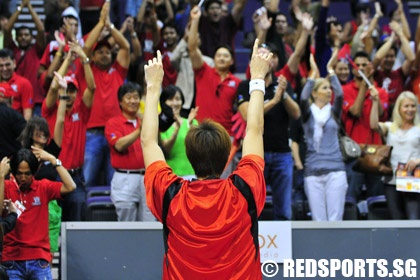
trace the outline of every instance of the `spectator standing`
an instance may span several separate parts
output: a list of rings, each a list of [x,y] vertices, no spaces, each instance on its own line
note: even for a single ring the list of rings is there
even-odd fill
[[[48,202],[54,199],[60,199],[65,195],[75,190],[76,186],[70,175],[62,165],[60,160],[40,149],[34,148],[35,156],[29,149],[20,149],[10,160],[10,165],[2,161],[1,168],[0,184],[4,184],[5,188],[5,198],[12,200],[17,209],[18,217],[15,229],[4,237],[4,245],[2,259],[2,265],[6,270],[9,277],[13,279],[27,279],[28,277],[40,279],[52,279],[51,271],[49,263],[52,259],[50,251],[50,247],[48,235]],[[53,163],[57,170],[62,182],[54,182],[47,180],[37,180],[32,177],[36,174],[39,163],[38,160],[49,161]],[[10,170],[12,174],[10,180],[5,180],[4,178]]]
[[[19,75],[15,71],[16,61],[13,53],[10,49],[3,48],[5,49],[0,50],[0,82],[7,82],[15,93],[12,100],[12,108],[19,112],[24,116],[25,120],[28,120],[32,117],[34,104],[33,103],[33,89],[32,85],[28,79]]]
[[[104,133],[106,122],[113,117],[118,116],[120,111],[117,94],[119,87],[123,84],[126,77],[130,61],[130,46],[128,42],[121,33],[110,21],[108,11],[109,2],[106,2],[102,10],[101,18],[90,34],[84,47],[87,56],[92,55],[92,70],[95,83],[97,87],[95,93],[91,113],[87,127],[85,156],[83,170],[86,181],[86,186],[88,187],[97,185],[99,175],[101,168],[104,172],[104,184],[109,186],[114,172],[112,168],[110,160],[110,149]],[[103,28],[107,28],[115,42],[120,47],[114,62],[112,58],[111,47],[107,40],[97,41]],[[86,88],[82,81],[81,88]],[[94,42],[96,44],[93,48]]]
[[[239,84],[240,80],[230,72],[230,68],[234,63],[234,58],[232,52],[228,45],[218,47],[214,55],[214,60],[215,66],[213,69],[204,62],[202,53],[198,47],[199,43],[198,24],[202,13],[197,5],[191,11],[191,24],[188,42],[189,53],[192,64],[194,70],[197,93],[196,98],[196,106],[200,108],[197,115],[197,120],[200,122],[207,118],[209,118],[221,124],[227,130],[229,134],[233,135],[231,130],[232,126],[233,107],[236,97],[236,91]]]
[[[340,126],[339,122],[341,115],[343,99],[343,93],[340,82],[334,72],[333,67],[337,59],[338,48],[335,48],[333,55],[327,65],[327,69],[329,73],[329,79],[321,78],[315,79],[318,71],[316,64],[311,54],[311,64],[312,72],[302,92],[301,99],[302,116],[303,126],[307,147],[305,163],[305,192],[308,198],[311,213],[313,221],[335,221],[343,219],[344,208],[346,192],[348,187],[345,168],[339,144],[338,133]],[[334,98],[333,105],[331,105],[332,95],[334,91]]]
[[[343,87],[344,98],[342,119],[347,135],[360,144],[382,144],[381,135],[370,128],[370,118],[371,110],[373,105],[371,97],[371,93],[362,77],[357,69],[353,69],[353,80]],[[347,194],[358,201],[364,183],[366,187],[368,196],[374,196],[383,194],[383,184],[380,175],[366,174],[354,171],[352,168],[356,161],[353,161],[346,164],[346,168],[349,186]],[[354,64],[365,74],[373,85],[373,68],[369,56],[366,52],[357,52],[354,57]],[[378,90],[380,102],[375,103],[378,108],[378,113],[381,121],[387,120],[388,96],[385,90],[375,86]]]
[[[377,51],[373,60],[373,66],[375,70],[374,79],[378,84],[378,86],[386,90],[388,94],[389,111],[389,115],[391,115],[394,104],[399,95],[404,89],[405,80],[408,78],[411,72],[411,68],[415,59],[415,55],[410,46],[408,39],[404,36],[402,28],[397,22],[391,22],[390,26],[393,32],[386,42],[379,46]],[[405,57],[404,62],[400,68],[393,70],[393,67],[395,63],[398,49],[395,45],[396,38],[401,42],[401,50]]]
[[[402,92],[397,99],[394,108],[392,122],[379,122],[378,117],[377,106],[375,106],[379,101],[378,95],[374,89],[370,89],[375,93],[372,96],[373,106],[371,111],[370,120],[372,129],[381,133],[386,137],[387,144],[393,146],[393,149],[390,160],[395,175],[384,177],[384,189],[389,211],[392,219],[420,219],[420,194],[416,193],[396,191],[396,187],[395,174],[399,163],[404,163],[405,167],[408,172],[414,172],[414,170],[420,163],[420,122],[418,112],[418,102],[417,98],[412,92],[406,91]]]
[[[146,108],[141,136],[146,168],[145,184],[148,204],[152,212],[163,224],[165,245],[166,250],[163,265],[163,279],[171,279],[177,277],[196,279],[207,277],[211,279],[262,279],[259,253],[257,216],[261,213],[265,200],[265,186],[263,174],[264,163],[263,136],[263,110],[264,78],[269,70],[269,66],[272,55],[257,54],[258,39],[255,41],[251,65],[251,98],[248,110],[247,132],[243,145],[243,156],[236,170],[226,179],[219,179],[226,164],[231,146],[229,135],[220,124],[210,121],[206,121],[191,129],[186,138],[186,151],[198,179],[191,182],[178,177],[173,173],[165,161],[164,155],[158,144],[158,118],[157,107],[163,72],[160,52],[145,68],[148,91]]]
[[[118,221],[155,221],[154,217],[147,206],[144,183],[144,178],[145,168],[142,149],[140,141],[141,120],[137,115],[140,103],[140,85],[131,82],[127,82],[118,88],[118,99],[121,110],[119,115],[108,120],[105,129],[105,136],[109,144],[111,152],[111,164],[115,171],[111,183],[111,198],[116,208],[116,212],[118,217]]]
[[[5,46],[13,51],[16,62],[15,69],[16,73],[28,79],[33,87],[34,97],[34,115],[40,115],[42,102],[44,98],[44,93],[40,86],[38,79],[38,69],[40,65],[40,58],[41,58],[46,45],[46,40],[44,26],[43,24],[29,0],[24,0],[21,5],[11,16],[5,30]],[[23,25],[15,29],[17,46],[12,37],[12,30],[24,7],[27,7],[35,25],[37,33],[36,37],[34,38],[29,27]],[[31,44],[33,39],[35,39],[35,44]]]
[[[58,87],[58,83],[53,82],[51,87],[43,104],[42,113],[47,120],[50,126],[50,131],[53,131],[50,125],[56,123],[57,112],[58,108],[57,101],[61,99],[66,100],[66,110],[65,115],[62,148],[60,155],[63,161],[63,165],[68,169],[71,176],[76,183],[77,187],[76,191],[67,196],[62,203],[62,221],[81,221],[84,216],[86,192],[82,167],[83,165],[86,140],[86,128],[88,120],[90,116],[95,88],[95,83],[90,65],[86,55],[79,45],[71,44],[71,50],[68,54],[63,64],[60,68],[58,72],[60,76],[67,72],[68,66],[73,63],[76,58],[75,53],[79,57],[83,66],[87,86],[80,98],[76,98],[80,90],[80,86],[76,79],[66,75],[67,89],[64,95],[59,94]]]
[[[265,82],[266,86],[264,100],[264,155],[265,163],[264,176],[267,183],[272,189],[273,201],[273,216],[274,220],[290,220],[292,215],[291,208],[293,169],[293,161],[288,141],[289,136],[288,132],[289,120],[299,118],[300,112],[298,104],[290,97],[286,91],[287,81],[285,77],[281,75],[276,81],[274,76],[275,66],[272,59],[270,71],[265,78]],[[237,91],[238,99],[238,109],[244,119],[247,120],[247,110],[250,98],[248,82],[244,81],[240,83]],[[258,53],[265,54],[270,53],[270,49],[264,45],[258,47]]]

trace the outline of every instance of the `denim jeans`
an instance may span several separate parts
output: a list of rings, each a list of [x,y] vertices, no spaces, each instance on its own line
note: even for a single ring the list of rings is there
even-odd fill
[[[62,222],[69,221],[82,221],[85,219],[86,203],[86,190],[84,180],[83,172],[82,171],[71,174],[72,178],[76,185],[76,189],[72,192],[65,195],[63,200],[57,201],[62,208]]]
[[[307,199],[304,188],[304,169],[299,170],[295,168],[293,170],[293,184],[292,201],[294,202],[307,200]]]
[[[10,280],[20,280],[24,279],[39,280],[52,280],[52,276],[50,266],[47,260],[39,259],[34,259],[36,260],[16,261],[8,261],[2,263],[3,268],[6,270]]]
[[[113,176],[114,170],[111,165],[110,160],[110,152],[107,140],[103,134],[97,131],[93,132],[86,132],[86,142],[84,164],[83,169],[86,187],[97,186],[99,183],[98,179],[101,169],[104,171],[104,176],[105,176],[103,184],[109,186]]]
[[[351,161],[353,162],[346,163],[346,171],[347,175],[348,187],[347,196],[354,198],[357,202],[361,199],[360,195],[361,195],[363,183],[366,187],[367,193],[367,197],[373,196],[384,195],[384,185],[382,179],[382,175],[369,174],[357,172],[352,169],[357,160]]]
[[[291,220],[292,211],[291,207],[292,199],[292,190],[293,168],[293,160],[290,152],[285,153],[269,152],[264,152],[265,165],[264,174],[267,185],[271,186],[273,201],[273,212],[274,220]]]

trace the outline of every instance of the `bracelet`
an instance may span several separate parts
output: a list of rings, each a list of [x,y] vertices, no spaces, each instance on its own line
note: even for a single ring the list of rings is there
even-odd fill
[[[58,99],[61,100],[70,100],[70,96],[66,95],[59,95]]]
[[[289,96],[287,92],[285,91],[282,96],[282,101],[286,100]]]
[[[335,71],[333,70],[328,70],[328,73],[331,75],[335,75]]]
[[[134,31],[131,35],[132,38],[137,38],[137,33],[135,32]]]
[[[87,56],[85,60],[82,60],[82,64],[84,65],[89,64],[90,61],[88,57]]]
[[[19,6],[15,9],[17,9],[17,11],[21,12],[22,11],[22,7],[20,6]]]
[[[57,56],[61,57],[62,56],[62,52],[58,51],[56,53]]]
[[[114,29],[114,25],[112,22],[109,26],[109,29],[112,30]]]
[[[252,79],[254,80],[250,80],[249,85],[249,94],[256,90],[263,92],[264,95],[265,93],[265,81],[262,79]]]

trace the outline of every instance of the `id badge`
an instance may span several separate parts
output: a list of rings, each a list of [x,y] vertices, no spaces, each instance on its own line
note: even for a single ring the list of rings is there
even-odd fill
[[[14,203],[17,211],[17,217],[19,218],[22,213],[26,210],[25,206],[18,200],[17,199]]]

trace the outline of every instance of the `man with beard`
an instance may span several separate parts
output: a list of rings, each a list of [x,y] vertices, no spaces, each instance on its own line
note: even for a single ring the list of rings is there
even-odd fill
[[[16,73],[28,79],[32,83],[34,94],[34,102],[35,106],[34,113],[36,115],[40,115],[41,106],[44,98],[44,93],[39,85],[37,74],[43,52],[46,45],[46,38],[43,24],[29,0],[24,0],[22,3],[12,15],[9,20],[8,24],[6,25],[4,39],[4,46],[11,49],[13,51],[16,61],[16,67],[15,69]],[[35,39],[35,44],[32,44],[33,36],[29,27],[24,25],[15,28],[17,46],[12,37],[12,29],[24,7],[27,7],[35,25],[37,32]]]

